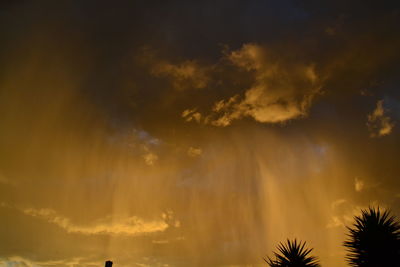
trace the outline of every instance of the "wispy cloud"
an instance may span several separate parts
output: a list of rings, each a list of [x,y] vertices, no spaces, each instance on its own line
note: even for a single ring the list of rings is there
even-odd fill
[[[377,102],[376,107],[373,111],[372,113],[367,116],[367,125],[370,132],[370,136],[373,137],[379,137],[389,135],[392,131],[394,127],[394,124],[389,116],[387,116],[387,111],[384,107],[384,102],[385,101],[381,100]]]
[[[331,217],[329,222],[326,226],[327,228],[344,227],[348,226],[354,223],[354,217],[360,215],[362,210],[369,208],[365,205],[359,205],[350,200],[346,199],[338,199],[331,204]],[[378,206],[382,208],[386,208],[385,203],[377,201],[372,201],[368,204],[373,207]]]
[[[151,71],[153,75],[161,77],[166,77],[171,82],[173,87],[178,90],[183,90],[193,88],[198,89],[205,88],[209,82],[209,78],[207,74],[207,68],[200,66],[197,62],[193,61],[185,61],[178,64],[174,64],[167,62],[161,62],[155,63]]]
[[[197,112],[197,109],[187,109],[182,112],[182,116],[185,120],[187,122],[194,121],[200,123],[202,118],[202,116],[200,112]]]
[[[63,266],[67,267],[80,266],[101,266],[104,262],[90,260],[80,257],[76,257],[68,259],[60,259],[54,260],[40,261],[28,259],[24,257],[18,256],[12,256],[0,258],[0,267],[29,267],[52,266]]]
[[[202,154],[202,150],[201,148],[189,147],[188,151],[187,152],[188,156],[192,157],[196,157],[201,155]]]
[[[158,156],[156,154],[149,151],[147,153],[143,155],[143,158],[146,164],[150,166],[153,166],[156,162],[158,160]]]
[[[138,235],[164,231],[169,227],[165,220],[145,220],[136,216],[133,216],[116,220],[105,220],[88,225],[79,225],[74,223],[68,218],[59,214],[54,209],[40,209],[29,208],[23,209],[23,213],[30,216],[43,219],[64,229],[70,233],[79,233],[89,235],[101,234],[120,235],[125,235],[134,236]]]
[[[362,207],[353,204],[348,201],[349,200],[343,199],[340,199],[333,201],[331,205],[331,209],[332,214],[329,222],[326,226],[327,228],[344,227],[347,225],[349,225],[353,222],[354,216],[359,214],[362,208]]]
[[[356,192],[360,192],[363,191],[364,187],[364,181],[358,177],[356,177],[354,183],[355,188]]]

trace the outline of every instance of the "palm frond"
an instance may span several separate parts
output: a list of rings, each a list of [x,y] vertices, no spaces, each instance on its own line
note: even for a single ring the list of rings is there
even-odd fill
[[[348,238],[344,243],[344,245],[347,249],[348,253],[346,259],[351,266],[380,266],[384,267],[389,266],[400,266],[400,238],[400,225],[389,211],[382,211],[378,208],[369,207],[367,210],[362,210],[361,215],[354,217],[354,222],[352,226],[348,227]]]
[[[269,257],[264,259],[270,267],[319,267],[318,261],[317,257],[311,256],[309,255],[313,249],[306,248],[306,242],[298,242],[295,238],[292,242],[288,239],[285,243],[280,243],[277,247],[278,252],[274,252],[274,260]]]

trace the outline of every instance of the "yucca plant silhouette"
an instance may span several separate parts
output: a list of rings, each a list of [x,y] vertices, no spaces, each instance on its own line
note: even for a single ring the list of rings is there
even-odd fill
[[[347,259],[350,266],[367,267],[389,267],[400,266],[400,226],[395,217],[388,211],[382,211],[378,208],[370,208],[362,211],[361,215],[353,217],[355,221],[352,227],[347,227],[349,231],[348,238],[344,243],[344,245],[348,250]]]
[[[298,242],[295,238],[293,242],[288,239],[285,243],[280,243],[277,247],[278,252],[274,252],[275,259],[271,259],[270,257],[264,259],[270,267],[320,267],[317,257],[311,256],[309,254],[314,249],[306,248],[306,242]]]

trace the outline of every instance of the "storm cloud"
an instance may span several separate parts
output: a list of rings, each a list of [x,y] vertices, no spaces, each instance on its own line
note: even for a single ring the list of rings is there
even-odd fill
[[[0,128],[0,237],[0,266],[101,266],[106,259],[113,259],[115,266],[263,266],[263,259],[282,239],[298,237],[313,246],[323,266],[345,266],[343,242],[348,224],[359,209],[373,204],[391,208],[395,214],[400,215],[399,145],[398,124],[399,116],[400,6],[392,1],[260,1],[91,1],[3,1],[0,5]]]

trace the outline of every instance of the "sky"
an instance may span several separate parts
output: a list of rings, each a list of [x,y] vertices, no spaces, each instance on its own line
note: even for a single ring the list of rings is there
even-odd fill
[[[328,267],[346,266],[343,242],[346,238],[347,228],[361,209],[374,206],[390,209],[394,215],[400,216],[400,149],[399,125],[400,121],[400,4],[395,1],[309,1],[293,0],[147,1],[9,0],[0,2],[0,267],[103,266],[105,260],[112,260],[115,267],[141,266],[162,267],[234,267],[265,266],[264,257],[271,256],[279,242],[295,238],[305,241],[322,265]]]

